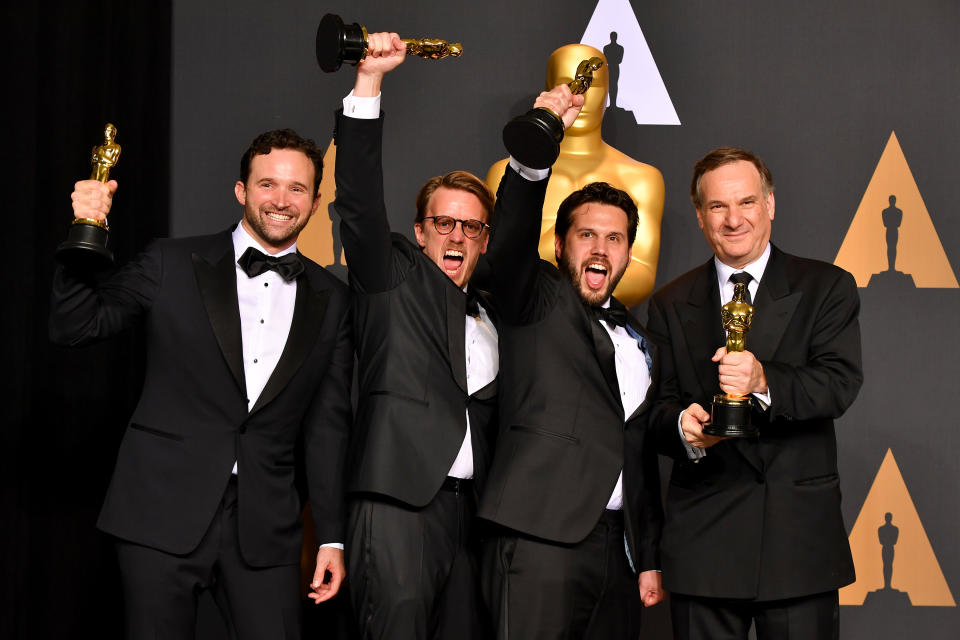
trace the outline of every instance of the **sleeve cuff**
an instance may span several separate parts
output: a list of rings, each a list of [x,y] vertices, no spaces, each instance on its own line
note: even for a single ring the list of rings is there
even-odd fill
[[[320,545],[320,548],[329,547],[335,548],[340,550],[344,550],[344,544],[342,543],[325,543]]]
[[[352,90],[343,100],[343,112],[345,116],[360,119],[377,119],[380,114],[381,94],[374,97],[355,97]]]
[[[548,178],[550,174],[550,169],[533,169],[521,164],[511,156],[509,159],[509,165],[522,177],[528,181],[535,182]]]

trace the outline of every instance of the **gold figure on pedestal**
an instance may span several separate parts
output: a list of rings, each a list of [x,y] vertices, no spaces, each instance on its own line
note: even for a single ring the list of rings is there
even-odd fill
[[[114,141],[118,130],[112,123],[106,123],[104,133],[104,140],[103,144],[93,147],[92,152],[91,162],[93,169],[91,175],[91,179],[106,183],[109,179],[109,174],[110,170],[117,162],[121,152],[121,146]]]
[[[539,248],[541,257],[555,264],[554,231],[556,212],[563,199],[572,192],[592,182],[604,181],[630,194],[638,205],[639,221],[636,239],[632,249],[630,263],[614,294],[625,306],[634,306],[645,300],[653,292],[660,247],[660,230],[664,201],[664,181],[659,169],[633,159],[602,141],[601,128],[609,84],[608,66],[604,64],[594,72],[591,86],[585,93],[585,104],[576,121],[565,133],[546,193]],[[581,62],[596,57],[606,62],[601,51],[587,45],[571,44],[556,50],[548,61],[546,83],[547,89],[577,80],[570,72],[578,69]],[[495,194],[508,160],[504,159],[491,166],[485,181]]]
[[[748,395],[723,393],[714,395],[711,407],[711,422],[702,430],[709,435],[728,437],[755,437],[759,431],[752,423],[751,415],[752,407],[752,398]],[[726,334],[726,348],[728,352],[743,352],[745,348],[745,335],[750,329],[753,320],[754,310],[752,305],[746,302],[747,290],[747,283],[735,283],[733,298],[721,308],[721,321]]]
[[[747,285],[743,283],[735,283],[733,299],[723,306],[721,313],[721,319],[726,335],[726,348],[728,352],[743,352],[745,348],[745,334],[750,328],[753,318],[753,307],[745,301]]]

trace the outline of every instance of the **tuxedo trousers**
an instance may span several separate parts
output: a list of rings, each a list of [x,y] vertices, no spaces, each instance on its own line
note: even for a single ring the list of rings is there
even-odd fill
[[[209,589],[224,618],[231,637],[241,640],[257,640],[266,639],[299,640],[302,614],[299,590],[300,568],[296,564],[262,568],[249,566],[242,557],[238,542],[237,511],[237,478],[232,475],[213,521],[196,549],[186,555],[176,555],[122,540],[115,542],[121,574],[126,614],[126,635],[131,640],[186,640],[194,638],[199,594]]]
[[[477,547],[474,534],[475,499],[472,491],[451,478],[432,500],[423,508],[413,508],[379,496],[365,495],[352,500],[349,506],[346,544],[349,590],[361,638],[368,640],[480,639],[489,637],[489,619],[485,612],[480,592]]]
[[[606,510],[590,534],[578,544],[563,545],[530,537],[504,529],[483,543],[483,580],[484,596],[491,611],[497,640],[633,640],[639,637],[642,604],[636,575],[630,567],[626,552],[622,511]]]
[[[755,623],[757,640],[839,640],[839,613],[838,592],[834,590],[823,593],[788,599],[768,601],[732,600],[691,596],[673,593],[670,597],[671,617],[675,640],[747,640],[751,624]]]

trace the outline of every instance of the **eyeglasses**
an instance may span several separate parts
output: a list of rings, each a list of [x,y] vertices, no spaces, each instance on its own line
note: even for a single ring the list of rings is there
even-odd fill
[[[460,220],[449,216],[427,216],[422,220],[433,220],[434,227],[439,234],[443,235],[447,235],[453,232],[457,223],[460,223],[463,235],[471,239],[478,239],[484,230],[492,228],[489,224],[473,219]]]

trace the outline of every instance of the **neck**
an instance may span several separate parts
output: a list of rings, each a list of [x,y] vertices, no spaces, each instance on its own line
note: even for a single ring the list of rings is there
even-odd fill
[[[604,145],[601,135],[601,126],[592,130],[584,132],[567,132],[561,144],[560,156],[587,156],[598,153],[602,149]]]

